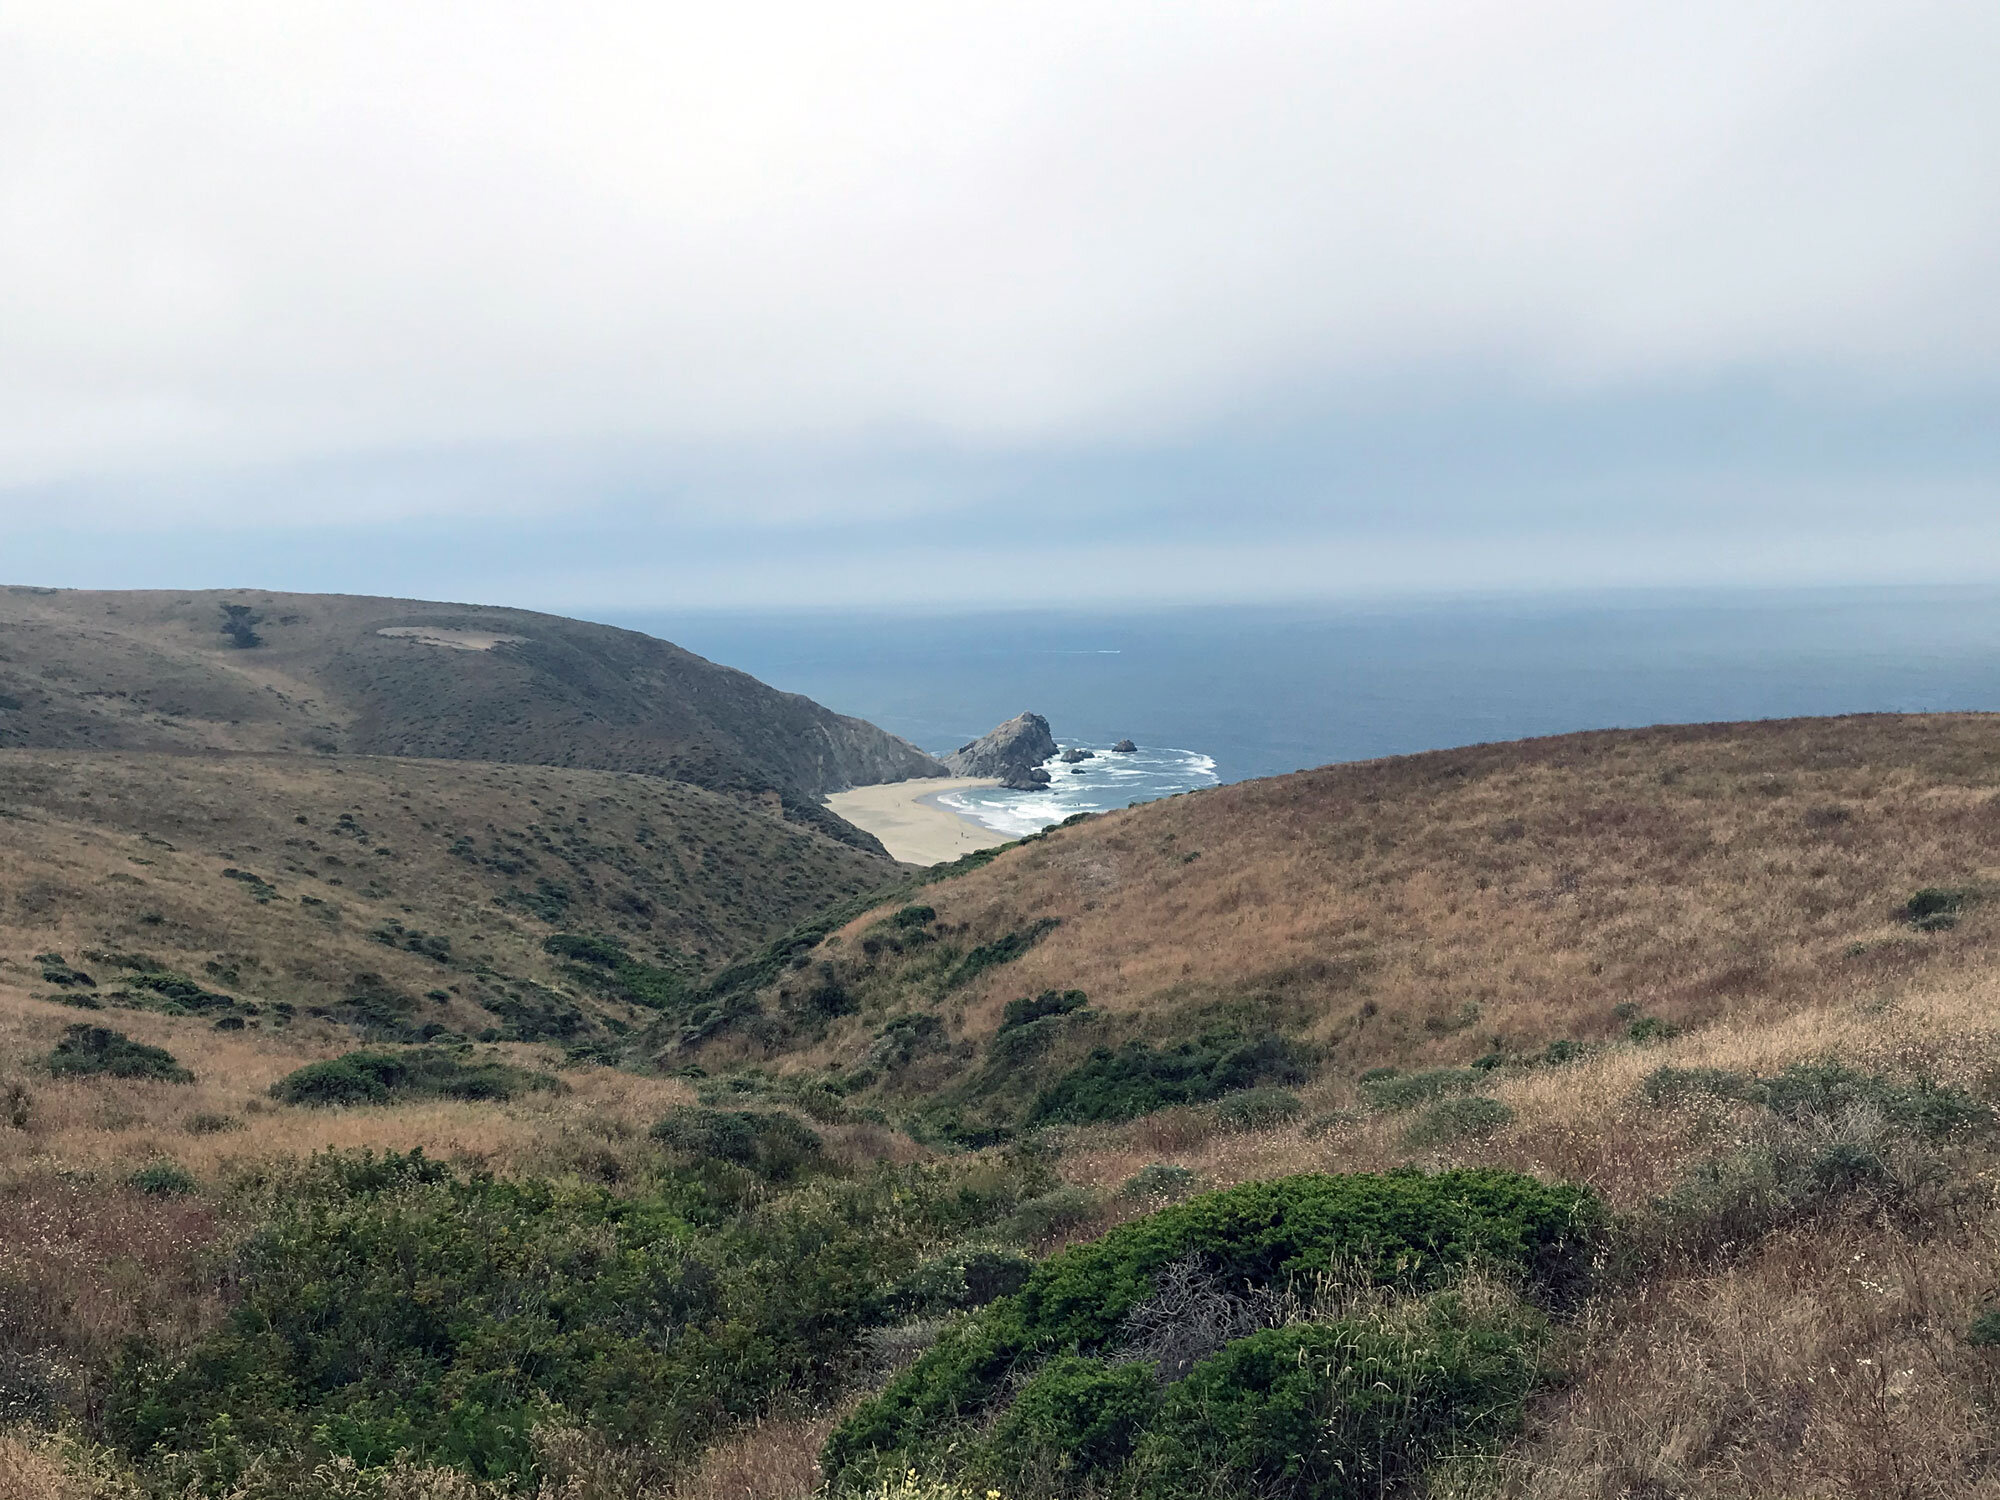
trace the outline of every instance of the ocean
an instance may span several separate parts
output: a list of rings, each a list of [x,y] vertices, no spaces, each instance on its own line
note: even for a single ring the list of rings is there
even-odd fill
[[[598,618],[653,634],[895,732],[936,753],[951,750],[1025,709],[1047,716],[1060,743],[1099,750],[1080,777],[1056,763],[1049,793],[962,793],[961,809],[1002,832],[1025,833],[1077,811],[1099,811],[1213,784],[1341,761],[1584,729],[1878,711],[2000,710],[2000,588],[1902,588],[1670,592],[1280,606],[929,615],[861,612],[633,613]],[[1142,747],[1131,757],[1102,754],[1123,737]]]

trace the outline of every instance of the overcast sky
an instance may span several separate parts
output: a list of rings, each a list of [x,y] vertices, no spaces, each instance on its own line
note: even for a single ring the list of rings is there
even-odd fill
[[[246,584],[438,595],[571,608],[1230,599],[1636,584],[2000,579],[2000,8],[1991,1],[1687,0],[1659,4],[1387,0],[777,4],[12,0],[0,10],[0,574],[10,581],[109,586]]]

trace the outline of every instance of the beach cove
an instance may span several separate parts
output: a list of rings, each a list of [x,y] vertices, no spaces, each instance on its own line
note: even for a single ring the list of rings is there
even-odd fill
[[[879,839],[892,857],[911,864],[928,865],[951,861],[964,855],[1010,842],[1016,836],[997,830],[938,803],[941,796],[999,787],[999,781],[990,778],[932,777],[859,787],[830,794],[825,802],[834,813]]]

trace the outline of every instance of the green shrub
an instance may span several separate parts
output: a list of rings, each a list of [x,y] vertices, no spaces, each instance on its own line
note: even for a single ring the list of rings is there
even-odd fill
[[[272,1085],[270,1093],[282,1102],[321,1107],[381,1104],[418,1099],[507,1100],[526,1092],[559,1088],[554,1078],[497,1061],[468,1062],[453,1052],[437,1048],[415,1048],[400,1052],[359,1051],[301,1067]]]
[[[1482,1069],[1437,1069],[1411,1074],[1403,1074],[1391,1068],[1365,1072],[1359,1080],[1364,1097],[1373,1108],[1387,1112],[1410,1109],[1448,1093],[1470,1092],[1484,1081]]]
[[[1001,1227],[1002,1234],[1013,1242],[1030,1246],[1042,1243],[1062,1232],[1090,1222],[1101,1209],[1101,1199],[1093,1190],[1073,1185],[1064,1185],[1025,1201]]]
[[[951,972],[945,987],[955,988],[968,983],[989,969],[1014,961],[1024,955],[1044,936],[1060,924],[1058,918],[1046,917],[1037,920],[1024,929],[1008,933],[990,943],[979,945],[970,950]]]
[[[1294,1084],[1305,1081],[1306,1070],[1291,1043],[1274,1033],[1249,1041],[1234,1033],[1214,1033],[1162,1050],[1135,1041],[1117,1050],[1101,1048],[1038,1094],[1027,1111],[1029,1124],[1105,1122],[1135,1118],[1172,1105],[1201,1103],[1262,1084]]]
[[[680,1106],[652,1126],[651,1137],[698,1160],[721,1160],[746,1167],[773,1182],[786,1182],[821,1163],[824,1142],[818,1134],[789,1114],[778,1112],[729,1111],[695,1106]]]
[[[1975,888],[1945,888],[1931,887],[1918,890],[1900,910],[1900,915],[1904,921],[1924,931],[1946,930],[1954,926],[1966,905],[1978,899],[1980,894]]]
[[[2000,1309],[1989,1308],[1978,1315],[1967,1330],[1966,1339],[1968,1343],[1981,1347],[1991,1347],[2000,1346]]]
[[[1073,1482],[1122,1467],[1160,1402],[1151,1368],[1135,1363],[1116,1365],[1081,1356],[1062,1356],[1048,1362],[1020,1391],[995,1432],[992,1448],[1001,1472],[1037,1476],[1059,1474]]]
[[[140,1192],[155,1196],[184,1196],[194,1194],[198,1186],[193,1176],[177,1164],[169,1161],[151,1163],[135,1172],[127,1180],[129,1185]]]
[[[1536,1374],[1536,1324],[1518,1313],[1473,1310],[1455,1294],[1441,1294],[1401,1323],[1337,1322],[1268,1329],[1236,1341],[1169,1388],[1136,1453],[1134,1492],[1145,1500],[1195,1500],[1251,1494],[1301,1500],[1365,1500],[1402,1491],[1438,1458],[1505,1438],[1516,1430]]]
[[[1145,1167],[1124,1182],[1119,1190],[1121,1195],[1129,1198],[1174,1200],[1184,1197],[1195,1189],[1196,1175],[1190,1168],[1156,1162]]]
[[[411,1156],[327,1155],[271,1185],[265,1219],[231,1263],[239,1272],[224,1326],[184,1348],[129,1347],[106,1380],[103,1435],[157,1472],[159,1492],[235,1493],[236,1478],[263,1453],[308,1466],[331,1456],[377,1465],[405,1452],[417,1463],[451,1463],[533,1494],[538,1478],[531,1434],[549,1423],[590,1429],[608,1445],[646,1444],[668,1461],[682,1461],[718,1430],[753,1420],[779,1402],[824,1402],[836,1394],[862,1332],[893,1313],[888,1292],[943,1246],[989,1226],[1042,1178],[993,1163],[879,1169],[851,1181],[823,1176],[784,1194],[709,1165],[660,1175],[656,1191],[624,1196],[578,1185],[466,1175],[412,1152]]]
[[[572,963],[572,974],[613,997],[649,1009],[664,1010],[682,1006],[692,995],[686,980],[677,972],[635,959],[619,941],[598,936],[558,933],[543,939],[543,951]]]
[[[1030,998],[1020,998],[1007,1003],[999,1029],[1005,1031],[1036,1021],[1072,1013],[1087,1004],[1088,997],[1084,991],[1075,989],[1060,992],[1052,989]]]
[[[1214,1105],[1217,1117],[1224,1126],[1233,1130],[1267,1129],[1294,1121],[1304,1114],[1304,1104],[1297,1094],[1285,1089],[1264,1087],[1251,1089],[1226,1096]]]
[[[928,905],[912,904],[900,908],[889,920],[894,927],[906,931],[924,928],[935,921],[937,915],[935,909]]]
[[[1603,1221],[1602,1206],[1591,1192],[1497,1170],[1471,1169],[1429,1174],[1410,1171],[1340,1176],[1309,1175],[1251,1183],[1201,1196],[1116,1227],[1096,1241],[1071,1247],[1041,1264],[1020,1291],[947,1330],[936,1346],[834,1431],[822,1464],[833,1478],[944,1443],[959,1424],[977,1418],[1015,1370],[1041,1352],[1102,1353],[1134,1310],[1153,1296],[1156,1278],[1173,1263],[1198,1256],[1218,1284],[1249,1291],[1314,1276],[1338,1261],[1362,1282],[1419,1292],[1436,1288],[1475,1262],[1556,1295],[1572,1289],[1584,1274]]]
[[[1657,1017],[1641,1016],[1628,1025],[1627,1036],[1632,1042],[1643,1045],[1671,1039],[1681,1034],[1681,1028]]]
[[[1404,1142],[1414,1149],[1431,1149],[1491,1134],[1512,1121],[1515,1112],[1501,1101],[1478,1095],[1462,1095],[1438,1100],[1426,1108],[1405,1131]]]
[[[80,1024],[67,1026],[63,1038],[49,1054],[44,1064],[52,1075],[59,1077],[105,1076],[129,1079],[149,1079],[179,1083],[191,1083],[195,1076],[164,1049],[133,1041],[118,1031],[99,1026]]]
[[[1878,1108],[1889,1123],[1931,1138],[1985,1126],[1991,1122],[1991,1112],[1961,1089],[1921,1079],[1903,1085],[1879,1075],[1867,1075],[1832,1060],[1798,1064],[1761,1083],[1761,1100],[1780,1116],[1795,1120],[1811,1115],[1828,1115],[1859,1106]]]

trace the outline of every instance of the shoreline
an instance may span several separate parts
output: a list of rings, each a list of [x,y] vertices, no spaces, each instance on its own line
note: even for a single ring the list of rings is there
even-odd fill
[[[878,838],[897,861],[925,866],[952,861],[966,854],[1012,842],[1016,838],[938,804],[937,798],[956,791],[997,787],[1001,783],[995,778],[930,777],[859,787],[828,795],[826,805],[840,817]]]

